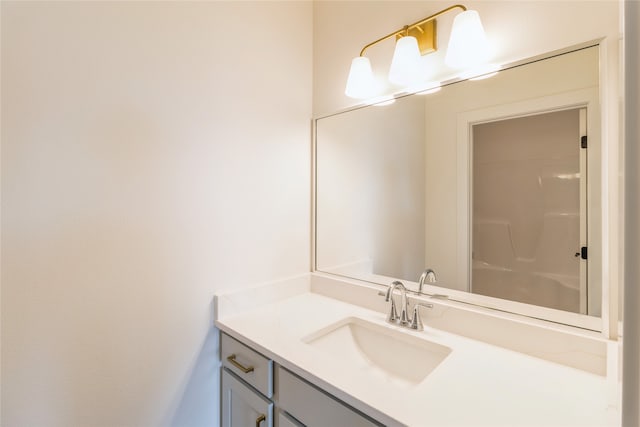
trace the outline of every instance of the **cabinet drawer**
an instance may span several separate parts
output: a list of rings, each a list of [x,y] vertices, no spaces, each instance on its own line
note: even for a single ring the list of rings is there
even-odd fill
[[[221,357],[223,366],[230,370],[252,386],[266,397],[271,398],[273,394],[273,362],[240,342],[223,333],[221,336]]]
[[[291,414],[301,422],[308,426],[319,427],[369,427],[382,426],[366,416],[293,374],[278,365],[276,374],[278,387],[276,403],[281,409]]]

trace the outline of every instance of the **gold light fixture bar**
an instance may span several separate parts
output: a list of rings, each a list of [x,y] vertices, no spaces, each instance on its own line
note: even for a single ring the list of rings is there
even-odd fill
[[[415,37],[416,38],[421,55],[425,55],[437,51],[437,21],[434,19],[412,28],[407,28],[405,34],[396,34],[396,41],[406,35]]]
[[[380,42],[395,36],[398,39],[408,35],[416,37],[422,55],[433,52],[437,50],[437,43],[436,18],[454,9],[458,8],[465,12],[468,9],[464,6],[459,4],[451,6],[421,20],[406,26],[399,30],[393,32],[366,45],[361,49],[360,56],[362,57],[368,48]]]

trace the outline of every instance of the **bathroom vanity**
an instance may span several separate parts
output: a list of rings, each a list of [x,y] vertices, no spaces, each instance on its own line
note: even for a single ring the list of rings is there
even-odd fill
[[[463,307],[460,303],[423,298],[435,307],[423,311],[425,331],[414,331],[386,323],[388,305],[375,286],[368,286],[318,273],[313,273],[292,279],[218,296],[216,325],[221,331],[222,389],[222,426],[376,426],[421,426],[466,425],[515,426],[519,425],[612,426],[619,424],[618,399],[617,343],[605,340],[599,334],[576,330],[531,319],[502,317]],[[495,330],[501,330],[503,341],[495,341]]]
[[[615,426],[620,424],[620,311],[618,261],[613,255],[620,242],[617,229],[604,219],[618,217],[618,206],[608,194],[619,194],[611,159],[617,158],[617,111],[609,99],[616,94],[615,86],[612,41],[594,40],[505,65],[492,79],[479,81],[453,76],[443,79],[438,91],[396,93],[393,105],[367,103],[314,120],[312,273],[216,297],[216,325],[221,332],[223,426],[524,426]],[[394,298],[398,314],[392,307],[394,289],[409,293]],[[431,281],[415,281],[435,269]],[[417,312],[425,326],[413,321]]]

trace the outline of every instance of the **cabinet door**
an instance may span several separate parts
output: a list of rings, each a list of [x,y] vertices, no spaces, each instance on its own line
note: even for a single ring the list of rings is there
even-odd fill
[[[278,365],[276,370],[277,376],[277,404],[280,410],[284,410],[305,425],[316,427],[379,427],[383,425],[343,403],[327,393]]]
[[[235,377],[235,375],[224,369],[222,371],[222,427],[273,427],[273,403],[263,397],[256,391]]]
[[[306,427],[294,419],[289,415],[285,412],[278,409],[276,417],[276,427]]]

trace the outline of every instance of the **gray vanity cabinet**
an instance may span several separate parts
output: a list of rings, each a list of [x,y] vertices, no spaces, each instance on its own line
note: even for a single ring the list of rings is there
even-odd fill
[[[273,362],[248,346],[223,333],[221,337],[222,382],[222,427],[372,427],[383,426],[312,384]]]

